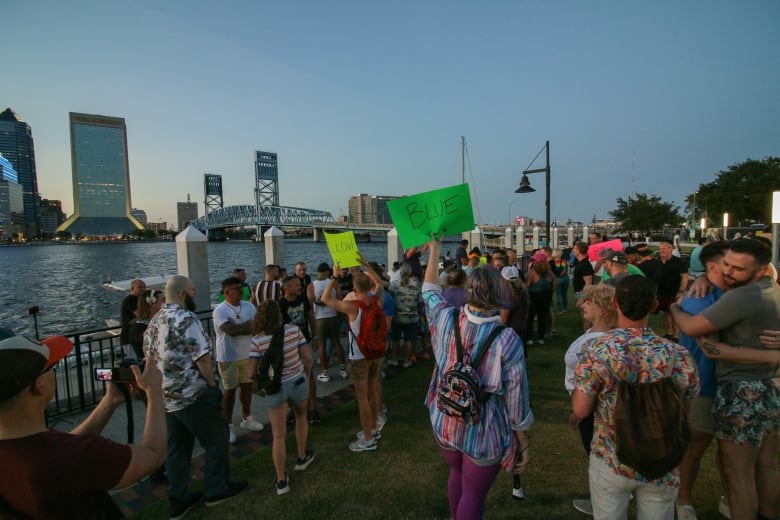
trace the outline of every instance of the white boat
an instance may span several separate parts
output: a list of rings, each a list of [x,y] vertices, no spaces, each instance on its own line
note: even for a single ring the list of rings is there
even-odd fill
[[[114,290],[120,292],[129,292],[132,281],[139,279],[143,281],[148,289],[163,289],[168,279],[175,275],[163,275],[159,276],[139,277],[125,280],[113,281],[108,281],[103,283],[102,286],[107,289]]]

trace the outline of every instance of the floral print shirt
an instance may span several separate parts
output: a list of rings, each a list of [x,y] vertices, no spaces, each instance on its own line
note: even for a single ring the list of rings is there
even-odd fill
[[[594,340],[590,347],[582,350],[575,372],[575,391],[579,390],[590,396],[596,396],[594,436],[591,445],[591,453],[602,458],[615,473],[634,480],[648,481],[633,469],[620,463],[615,454],[615,429],[614,414],[617,398],[617,380],[633,382],[653,382],[666,377],[672,377],[675,383],[682,391],[685,399],[692,399],[699,394],[699,380],[694,360],[685,348],[656,335],[650,328],[624,328],[613,330]],[[654,481],[659,485],[679,486],[679,479],[675,470]]]
[[[181,410],[194,402],[209,385],[201,374],[195,362],[205,355],[213,356],[211,341],[204,331],[197,315],[182,308],[177,304],[167,303],[151,320],[144,336],[143,349],[147,356],[155,360],[163,375],[163,400],[167,413]],[[219,382],[214,359],[214,380]]]

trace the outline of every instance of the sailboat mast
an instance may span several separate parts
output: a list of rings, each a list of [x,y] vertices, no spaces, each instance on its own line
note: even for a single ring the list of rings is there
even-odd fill
[[[462,173],[461,184],[465,183],[465,137],[461,135],[461,141],[462,163]]]

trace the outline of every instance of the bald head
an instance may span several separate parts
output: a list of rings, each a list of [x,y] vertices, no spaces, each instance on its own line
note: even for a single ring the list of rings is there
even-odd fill
[[[179,275],[175,275],[168,279],[165,287],[166,301],[169,303],[176,303],[185,308],[186,299],[189,294],[190,298],[194,297],[195,290],[195,286],[191,279],[185,276]]]

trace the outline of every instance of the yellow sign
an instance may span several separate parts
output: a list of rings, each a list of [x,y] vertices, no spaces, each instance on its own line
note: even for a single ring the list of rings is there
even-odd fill
[[[353,231],[349,231],[338,233],[324,233],[327,246],[335,264],[342,268],[347,268],[360,265],[359,252]]]

